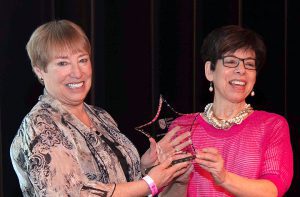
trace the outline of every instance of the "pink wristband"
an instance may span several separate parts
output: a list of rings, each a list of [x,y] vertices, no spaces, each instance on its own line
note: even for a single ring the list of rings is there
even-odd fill
[[[148,175],[146,176],[144,176],[143,179],[147,183],[149,188],[150,188],[152,195],[153,196],[158,193],[158,189],[152,178]]]

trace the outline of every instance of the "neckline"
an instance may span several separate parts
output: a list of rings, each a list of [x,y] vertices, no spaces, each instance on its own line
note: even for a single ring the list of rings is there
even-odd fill
[[[214,137],[229,137],[235,134],[240,132],[253,118],[256,113],[256,110],[255,110],[250,114],[249,114],[247,118],[243,120],[244,121],[240,124],[236,124],[231,127],[230,128],[225,130],[216,128],[212,125],[207,122],[206,121],[202,115],[202,112],[200,117],[198,120],[200,124],[205,130],[207,133],[208,134]]]

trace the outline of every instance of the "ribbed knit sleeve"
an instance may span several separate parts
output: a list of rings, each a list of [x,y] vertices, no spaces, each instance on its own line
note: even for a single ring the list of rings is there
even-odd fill
[[[291,145],[290,140],[289,128],[286,119],[276,114],[264,113],[261,112],[261,118],[265,121],[255,119],[252,121],[258,121],[261,125],[261,129],[269,130],[269,132],[265,132],[267,140],[263,141],[263,144],[265,151],[262,167],[262,170],[260,178],[267,179],[273,182],[276,186],[278,190],[278,196],[283,196],[290,186],[292,180],[293,174],[293,157]]]

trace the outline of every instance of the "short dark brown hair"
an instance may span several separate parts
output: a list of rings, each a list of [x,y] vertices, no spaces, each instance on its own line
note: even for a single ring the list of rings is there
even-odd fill
[[[266,48],[263,40],[261,36],[255,32],[249,29],[244,28],[236,25],[229,25],[227,26],[223,26],[214,30],[208,34],[203,43],[201,49],[201,57],[204,62],[211,61],[211,70],[215,70],[215,65],[217,60],[221,58],[225,54],[229,52],[232,53],[239,49],[250,49],[254,51],[256,56],[256,66],[258,71],[262,67],[265,61],[266,53]]]

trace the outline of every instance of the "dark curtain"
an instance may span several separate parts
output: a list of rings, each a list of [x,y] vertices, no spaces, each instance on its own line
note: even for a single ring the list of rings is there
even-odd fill
[[[92,89],[86,101],[106,109],[118,123],[121,131],[127,135],[137,147],[141,155],[149,147],[148,139],[132,128],[150,120],[156,114],[159,94],[163,94],[170,104],[178,111],[185,113],[203,111],[204,106],[211,101],[212,96],[208,91],[209,85],[204,76],[204,70],[199,54],[199,50],[205,35],[216,27],[229,24],[236,24],[253,29],[264,37],[268,49],[266,66],[259,74],[255,88],[256,96],[248,101],[257,109],[267,110],[285,116],[289,122],[295,161],[294,160],[295,171],[292,185],[286,196],[300,196],[297,186],[300,182],[299,145],[300,107],[297,103],[300,99],[297,92],[299,83],[297,79],[298,75],[298,70],[299,23],[298,4],[294,1],[283,0],[279,1],[207,0],[188,0],[184,1],[176,0],[133,0],[129,1],[105,0],[50,0],[46,1],[34,0],[13,0],[0,2],[0,55],[2,62],[0,68],[0,90],[1,94],[0,135],[0,196],[21,196],[18,181],[11,164],[9,154],[9,146],[23,118],[37,101],[38,96],[42,93],[42,88],[37,81],[31,70],[30,63],[25,50],[25,45],[34,29],[40,25],[52,19],[69,19],[80,25],[84,29],[91,41],[94,55],[94,81]]]

